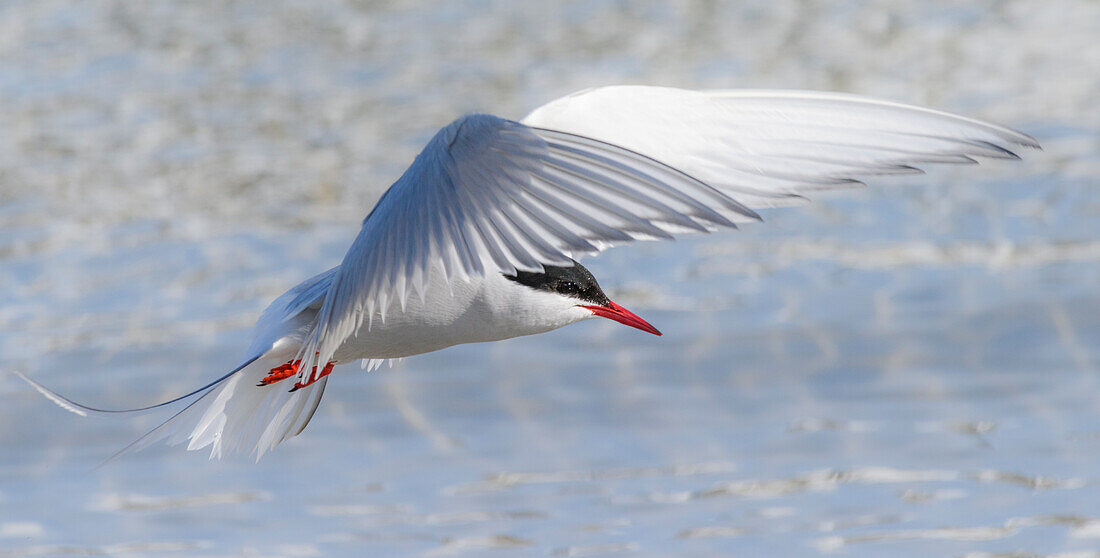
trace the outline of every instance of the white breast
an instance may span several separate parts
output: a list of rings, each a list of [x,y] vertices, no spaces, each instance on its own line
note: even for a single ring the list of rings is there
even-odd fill
[[[518,284],[497,273],[465,281],[455,279],[449,288],[438,269],[431,275],[423,302],[413,293],[404,312],[394,303],[383,320],[377,313],[368,329],[368,321],[335,352],[335,359],[340,362],[348,362],[364,358],[398,358],[437,350],[457,344],[492,341],[546,332],[593,316],[591,311],[575,306],[582,302]]]

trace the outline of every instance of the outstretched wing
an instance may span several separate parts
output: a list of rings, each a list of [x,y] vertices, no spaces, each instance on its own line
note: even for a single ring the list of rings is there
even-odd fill
[[[365,321],[382,320],[395,302],[403,308],[411,292],[423,293],[432,265],[440,265],[447,281],[496,272],[533,271],[631,240],[671,238],[676,233],[709,231],[760,218],[751,208],[784,205],[803,199],[805,192],[855,185],[862,176],[918,172],[913,163],[974,163],[973,156],[1013,157],[1011,145],[1038,146],[1030,137],[995,125],[932,110],[838,94],[779,92],[696,92],[652,87],[619,87],[592,90],[554,101],[529,115],[523,124],[487,115],[463,116],[437,133],[407,171],[379,200],[334,276],[312,332],[302,351],[303,372],[328,359]]]
[[[1015,146],[1038,148],[1038,143],[1031,137],[1005,127],[936,110],[847,94],[807,91],[773,91],[761,90],[697,91],[645,86],[615,86],[586,90],[550,102],[525,117],[522,123],[586,136],[634,150],[676,168],[727,193],[750,208],[782,206],[804,201],[804,196],[815,191],[860,186],[863,178],[879,175],[920,173],[916,165],[935,163],[974,164],[974,157],[1015,158]]]

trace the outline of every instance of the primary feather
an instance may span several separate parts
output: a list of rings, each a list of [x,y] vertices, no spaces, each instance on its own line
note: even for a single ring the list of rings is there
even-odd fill
[[[817,190],[850,187],[873,175],[916,173],[915,165],[934,163],[975,163],[973,157],[1014,158],[1014,146],[1038,148],[1037,142],[1029,136],[998,125],[941,111],[847,94],[798,91],[690,91],[670,88],[637,86],[615,86],[582,91],[539,107],[522,120],[527,125],[552,128],[605,141],[642,153],[678,169],[725,192],[752,209],[788,205]]]

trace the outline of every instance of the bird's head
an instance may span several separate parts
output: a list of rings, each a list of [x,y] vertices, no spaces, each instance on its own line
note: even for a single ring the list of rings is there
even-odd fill
[[[582,265],[574,261],[574,265],[565,267],[545,265],[543,272],[534,272],[518,271],[513,275],[504,275],[507,279],[538,291],[555,295],[571,307],[589,312],[584,317],[604,317],[658,336],[662,335],[660,331],[638,316],[609,299],[603,291],[592,274]]]

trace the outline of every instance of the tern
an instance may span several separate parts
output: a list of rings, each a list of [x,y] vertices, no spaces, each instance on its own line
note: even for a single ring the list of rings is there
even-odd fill
[[[78,414],[145,411],[188,400],[186,407],[128,447],[134,449],[165,438],[171,444],[186,442],[189,450],[210,447],[211,459],[233,452],[250,452],[257,460],[277,444],[300,433],[314,415],[334,366],[358,361],[371,370],[381,363],[465,343],[486,342],[546,332],[587,319],[606,318],[657,336],[662,333],[643,319],[609,299],[593,275],[575,260],[630,241],[669,239],[684,233],[707,233],[761,220],[756,210],[798,204],[815,192],[858,186],[869,176],[920,173],[916,165],[975,163],[975,157],[1016,159],[1015,147],[1040,148],[1034,138],[1002,126],[931,109],[839,93],[749,90],[699,91],[647,86],[613,86],[584,90],[550,102],[517,121],[485,114],[464,115],[440,130],[373,207],[340,264],[293,287],[271,303],[258,320],[244,358],[232,371],[184,396],[139,409],[107,410],[81,405],[21,375],[49,399]]]

